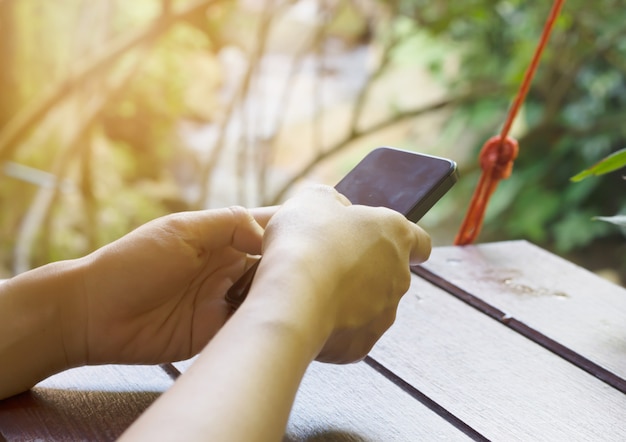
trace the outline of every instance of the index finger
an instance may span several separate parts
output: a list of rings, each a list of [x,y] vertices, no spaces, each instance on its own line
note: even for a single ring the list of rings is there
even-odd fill
[[[411,242],[410,259],[410,264],[411,266],[420,264],[428,260],[432,249],[431,238],[427,232],[417,225],[408,221],[407,222],[410,227],[410,238]]]
[[[232,206],[228,208],[183,212],[168,215],[153,221],[161,229],[178,238],[199,250],[210,251],[215,249],[229,246],[246,253],[253,254],[260,254],[262,245],[263,229],[248,210],[239,206]],[[144,234],[149,233],[144,227]]]

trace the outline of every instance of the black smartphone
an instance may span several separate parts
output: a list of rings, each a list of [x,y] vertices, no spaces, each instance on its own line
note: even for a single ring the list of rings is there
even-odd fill
[[[386,147],[380,147],[370,152],[335,186],[336,190],[346,196],[352,204],[391,208],[403,214],[412,222],[418,222],[452,186],[458,179],[456,163],[448,159]]]
[[[336,190],[348,198],[351,203],[376,207],[386,207],[400,212],[413,222],[418,222],[454,184],[458,179],[456,163],[448,159],[387,147],[380,147],[370,152],[335,186]],[[225,299],[234,311],[245,300],[257,267],[258,261],[229,289]]]

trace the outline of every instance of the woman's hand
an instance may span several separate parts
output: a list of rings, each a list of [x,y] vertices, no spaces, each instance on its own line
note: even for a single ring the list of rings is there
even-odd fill
[[[234,208],[173,214],[152,221],[114,242],[83,258],[52,263],[21,274],[0,285],[0,360],[12,362],[0,365],[0,399],[24,391],[50,375],[69,368],[89,364],[118,363],[155,363],[185,359],[199,352],[226,321],[229,311],[224,299],[224,293],[254,259],[250,254],[260,254],[264,226],[277,208],[246,209]]]
[[[264,256],[256,277],[257,282],[261,282],[265,274],[270,274],[274,284],[284,285],[277,299],[272,299],[275,310],[281,306],[296,319],[301,315],[317,315],[319,322],[315,328],[323,345],[316,358],[321,361],[340,363],[352,362],[363,358],[379,338],[393,323],[398,303],[410,284],[410,264],[417,264],[427,259],[431,249],[430,237],[420,228],[398,213],[389,209],[351,205],[347,199],[329,187],[320,186],[311,189],[286,202],[268,224],[264,239]],[[270,290],[263,288],[260,298]],[[306,297],[311,289],[314,294]]]
[[[263,240],[263,256],[246,300],[200,354],[193,364],[177,381],[129,430],[125,440],[239,440],[254,441],[281,440],[298,386],[312,359],[343,363],[361,359],[393,321],[398,303],[410,283],[409,264],[424,261],[430,253],[429,236],[401,215],[388,209],[354,206],[330,187],[318,187],[301,193],[284,204],[268,223]]]
[[[201,350],[226,321],[229,311],[224,299],[225,292],[252,262],[248,255],[260,254],[263,230],[249,211],[239,207],[224,209],[172,214],[152,221],[84,258],[85,266],[81,292],[73,311],[67,311],[68,319],[79,318],[81,323],[69,330],[66,339],[75,350],[76,364],[123,363],[156,363],[186,359]]]

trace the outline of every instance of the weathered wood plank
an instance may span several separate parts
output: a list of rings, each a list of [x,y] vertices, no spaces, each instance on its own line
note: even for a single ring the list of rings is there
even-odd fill
[[[444,247],[435,249],[430,259],[424,267],[465,290],[478,296],[485,301],[598,364],[626,379],[626,290],[548,252],[525,241],[514,241],[463,247]]]
[[[302,383],[290,418],[285,441],[309,441],[313,440],[346,441],[408,441],[437,439],[442,440],[470,440],[467,436],[425,407],[363,363],[344,366],[336,366],[325,364],[312,364]]]
[[[302,382],[290,417],[284,442],[325,441],[345,442],[438,440],[467,441],[471,439],[467,436],[362,362],[342,366],[328,364],[314,363],[310,366]],[[173,364],[183,373],[191,364],[191,360]]]
[[[95,366],[72,369],[48,378],[28,392],[0,401],[0,434],[8,441],[30,441],[34,440],[57,441],[113,441],[164,391],[171,385],[172,381],[158,366]]]
[[[626,440],[626,396],[576,367],[416,276],[410,290],[401,303],[396,323],[373,349],[372,357],[450,411],[487,438],[497,440]]]

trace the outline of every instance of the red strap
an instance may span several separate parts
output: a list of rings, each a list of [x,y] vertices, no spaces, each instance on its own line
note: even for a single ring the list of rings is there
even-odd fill
[[[486,142],[481,151],[479,158],[480,164],[483,171],[472,199],[467,213],[460,230],[455,240],[455,244],[464,245],[472,243],[479,233],[489,200],[496,188],[499,180],[508,178],[512,171],[514,161],[518,153],[518,142],[510,137],[506,137],[503,142],[501,136],[494,136]]]
[[[467,214],[455,239],[455,245],[464,245],[472,243],[480,233],[484,217],[489,200],[501,179],[509,178],[513,167],[513,163],[518,153],[518,142],[507,135],[524,101],[539,63],[540,58],[547,43],[551,32],[565,0],[555,0],[543,30],[540,40],[516,97],[510,109],[500,134],[488,140],[483,147],[479,157],[482,173],[469,206]]]

